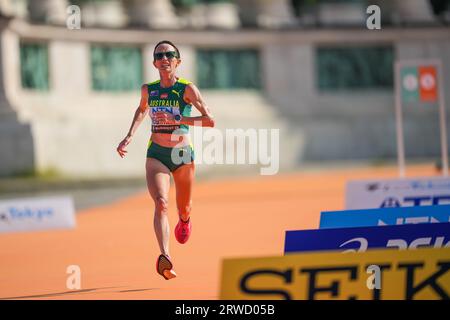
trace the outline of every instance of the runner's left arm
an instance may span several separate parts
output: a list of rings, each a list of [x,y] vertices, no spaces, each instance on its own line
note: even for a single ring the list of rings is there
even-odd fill
[[[191,117],[187,117],[183,116],[180,122],[176,122],[173,117],[173,115],[165,112],[162,112],[154,116],[159,123],[172,124],[182,124],[191,126],[214,127],[215,123],[213,116],[211,112],[206,104],[203,99],[199,90],[193,83],[187,85],[185,91],[183,99],[186,103],[191,104],[201,113],[201,116]]]
[[[205,127],[214,127],[215,121],[211,112],[205,102],[199,90],[195,85],[191,83],[191,84],[187,85],[185,90],[184,99],[187,103],[192,104],[201,114],[201,116],[193,117],[183,117],[179,123],[192,126],[199,125]]]

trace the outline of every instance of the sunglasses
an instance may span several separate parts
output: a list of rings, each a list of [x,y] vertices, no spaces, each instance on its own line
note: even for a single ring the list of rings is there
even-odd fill
[[[170,51],[166,52],[159,52],[154,54],[154,56],[155,60],[159,60],[163,59],[164,56],[168,58],[169,59],[178,58],[178,56],[176,52],[174,51]]]

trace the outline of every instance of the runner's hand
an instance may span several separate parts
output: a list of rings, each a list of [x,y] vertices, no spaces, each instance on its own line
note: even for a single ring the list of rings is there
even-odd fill
[[[126,152],[126,148],[131,141],[132,140],[131,136],[127,135],[119,144],[119,145],[116,150],[118,150],[117,151],[121,157],[122,158],[126,155],[127,151]]]

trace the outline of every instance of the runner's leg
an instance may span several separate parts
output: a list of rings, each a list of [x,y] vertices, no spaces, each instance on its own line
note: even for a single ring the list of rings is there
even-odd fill
[[[191,198],[194,179],[195,173],[195,167],[194,162],[190,162],[192,163],[185,164],[180,167],[172,172],[175,184],[176,190],[176,200],[178,212],[179,215],[183,221],[187,221],[191,212],[192,202]]]
[[[160,249],[161,253],[169,256],[169,246],[170,230],[168,216],[168,197],[170,185],[170,170],[158,160],[153,158],[147,158],[146,163],[146,170],[147,186],[150,194],[155,204],[154,219],[154,228]]]

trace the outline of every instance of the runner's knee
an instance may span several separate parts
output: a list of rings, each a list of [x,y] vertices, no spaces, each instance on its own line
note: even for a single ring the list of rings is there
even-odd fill
[[[168,208],[168,202],[164,197],[158,196],[155,202],[155,208],[157,213],[163,214],[167,214]]]

